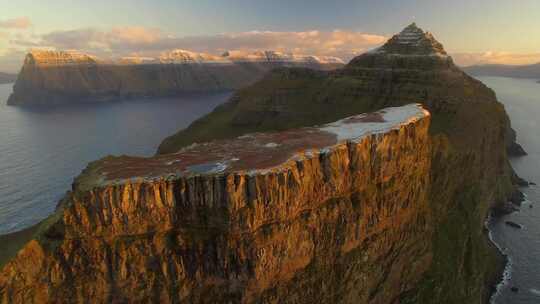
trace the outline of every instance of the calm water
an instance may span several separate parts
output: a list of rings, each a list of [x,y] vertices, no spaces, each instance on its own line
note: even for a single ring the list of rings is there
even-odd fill
[[[58,201],[70,187],[72,181],[89,162],[110,154],[118,155],[123,154],[146,156],[152,155],[163,138],[188,125],[194,120],[210,111],[228,98],[230,94],[221,94],[183,98],[175,100],[136,100],[107,104],[52,107],[16,107],[4,105],[11,90],[11,85],[0,85],[0,234],[19,230],[41,220],[53,211]]]
[[[510,278],[493,301],[498,304],[515,303],[540,304],[540,187],[536,186],[523,189],[529,200],[521,207],[521,211],[492,221],[490,225],[495,241],[500,247],[505,249],[511,261],[510,270]],[[512,165],[520,176],[530,181],[540,184],[540,85],[533,80],[521,80],[508,78],[488,77],[478,78],[494,90],[497,94],[499,100],[504,103],[513,125],[518,135],[518,140],[529,154],[525,157],[513,159]],[[513,229],[503,223],[508,220],[524,225],[524,230]],[[519,292],[515,293],[510,291],[511,286],[519,287]]]

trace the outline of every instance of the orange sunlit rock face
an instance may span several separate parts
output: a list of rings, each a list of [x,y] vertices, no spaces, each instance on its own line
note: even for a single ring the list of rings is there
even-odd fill
[[[255,134],[237,139],[193,146],[174,154],[145,159],[121,157],[104,159],[93,164],[76,180],[75,187],[59,207],[57,218],[49,223],[37,241],[31,241],[0,272],[0,298],[6,302],[24,303],[35,301],[82,301],[90,298],[97,302],[158,302],[171,303],[178,300],[196,303],[280,303],[293,300],[299,303],[328,302],[340,296],[347,302],[387,303],[415,284],[430,264],[430,219],[427,205],[431,163],[429,130],[430,114],[415,104],[405,107],[349,118],[327,125],[278,133]],[[238,159],[219,171],[206,166],[195,172],[189,168],[216,160],[217,155]],[[169,175],[168,171],[175,163],[179,174]],[[145,165],[138,167],[137,159]]]

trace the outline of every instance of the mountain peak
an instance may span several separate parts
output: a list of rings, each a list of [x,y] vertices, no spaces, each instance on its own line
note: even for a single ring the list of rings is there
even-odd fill
[[[425,32],[413,22],[402,30],[401,32],[395,35],[390,39],[381,47],[376,50],[376,52],[401,55],[442,55],[446,56],[447,54],[443,47],[443,45],[436,40],[431,33]]]

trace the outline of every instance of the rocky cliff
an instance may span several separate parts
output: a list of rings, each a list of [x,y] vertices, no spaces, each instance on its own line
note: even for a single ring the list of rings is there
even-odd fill
[[[275,70],[257,83],[238,92],[232,100],[163,143],[159,154],[152,158],[110,157],[91,164],[76,180],[71,191],[59,205],[56,213],[39,225],[9,239],[18,241],[1,260],[0,297],[5,303],[82,302],[89,298],[97,302],[283,303],[484,303],[489,297],[489,285],[497,279],[499,255],[486,238],[483,223],[491,206],[505,201],[515,187],[516,178],[508,162],[507,145],[513,141],[510,124],[504,109],[490,89],[458,69],[435,38],[412,24],[383,46],[354,59],[345,68],[331,72],[297,68]]]
[[[4,265],[0,275],[0,298],[3,303],[76,303],[92,299],[93,303],[143,302],[166,303],[391,303],[415,286],[429,266],[432,258],[430,239],[433,231],[428,206],[431,160],[429,134],[430,114],[417,104],[347,118],[327,125],[279,132],[245,135],[235,139],[189,146],[176,153],[150,158],[110,157],[91,164],[74,182],[73,190],[59,205],[56,213],[39,225],[22,249]]]
[[[431,164],[428,174],[431,186],[428,195],[428,212],[433,221],[428,224],[433,230],[430,247],[434,259],[425,266],[429,269],[409,293],[401,295],[400,303],[479,303],[487,301],[490,283],[496,280],[499,256],[484,236],[484,222],[490,207],[504,203],[515,188],[516,179],[508,160],[508,151],[512,152],[516,138],[504,108],[497,100],[493,91],[458,68],[439,42],[430,34],[411,24],[381,47],[353,59],[345,68],[330,72],[295,69],[276,70],[257,83],[240,91],[228,102],[182,131],[166,139],[159,148],[159,153],[173,152],[195,142],[234,137],[247,132],[284,129],[330,122],[353,114],[420,101],[432,113],[432,123],[429,129]]]
[[[174,50],[163,54],[158,58],[126,57],[116,61],[101,60],[95,57],[77,52],[49,51],[33,51],[27,55],[14,87],[14,91],[7,104],[46,104],[105,101],[109,100],[134,97],[174,96],[187,93],[232,90],[251,84],[263,77],[266,72],[278,67],[303,67],[317,69],[333,69],[344,65],[338,58],[326,57],[302,56],[269,51],[249,53],[228,52],[220,56],[191,52],[183,50]]]

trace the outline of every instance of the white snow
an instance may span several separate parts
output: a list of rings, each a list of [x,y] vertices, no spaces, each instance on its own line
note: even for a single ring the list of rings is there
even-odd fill
[[[279,146],[279,144],[272,142],[265,144],[265,147],[270,148],[275,148]]]
[[[268,50],[264,51],[256,51],[252,52],[240,51],[227,51],[224,55],[224,57],[234,62],[270,62],[293,63],[305,63],[309,62],[325,64],[332,63],[339,63],[344,64],[344,61],[339,58],[335,57],[327,56],[315,56],[297,55],[299,54],[281,52],[275,51]]]
[[[159,63],[189,64],[232,64],[232,62],[224,57],[218,56],[202,53],[198,53],[180,49],[176,49],[169,52],[163,52],[159,58]]]
[[[386,108],[379,112],[384,120],[386,122],[350,122],[350,119],[364,117],[369,114],[360,115],[343,119],[336,122],[325,125],[319,128],[320,130],[335,134],[337,135],[338,142],[346,140],[358,140],[367,135],[379,133],[384,133],[400,127],[400,126],[408,124],[430,115],[428,111],[423,108],[420,104],[410,104],[406,106]]]
[[[93,64],[97,63],[110,64],[208,64],[231,65],[236,63],[249,62],[300,63],[311,63],[328,64],[335,63],[345,64],[342,60],[336,57],[326,56],[309,56],[290,53],[285,53],[274,51],[255,51],[251,52],[237,51],[229,51],[220,56],[205,53],[201,53],[180,49],[175,49],[170,51],[162,52],[159,57],[129,56],[112,59],[102,60],[92,55],[86,54],[75,50],[59,51],[48,49],[35,49],[30,51],[30,56],[27,60],[33,59],[36,64],[49,66],[53,65],[57,66],[81,64]]]

